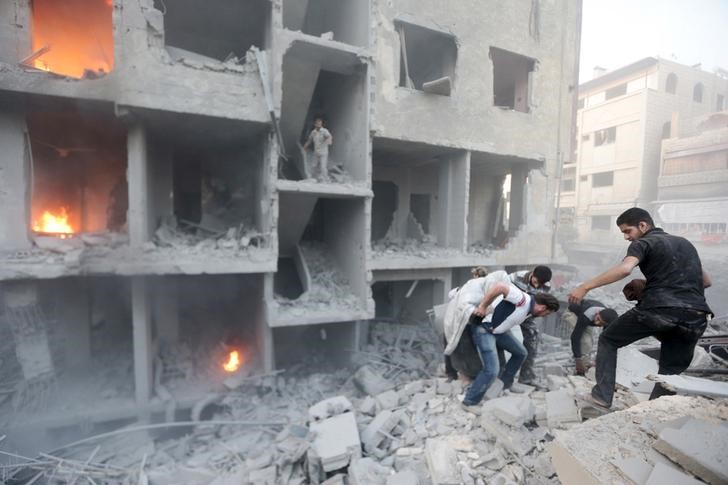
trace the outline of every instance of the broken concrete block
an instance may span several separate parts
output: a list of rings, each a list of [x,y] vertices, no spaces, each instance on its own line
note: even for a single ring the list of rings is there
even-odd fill
[[[558,478],[563,485],[600,485],[604,482],[594,475],[590,469],[563,444],[558,441],[553,441],[546,445],[551,456],[553,465],[557,472]]]
[[[375,398],[380,408],[384,410],[393,408],[399,406],[399,393],[393,390],[389,390],[379,394]]]
[[[452,395],[454,388],[452,384],[442,379],[438,379],[436,382],[436,390],[437,394],[444,395]]]
[[[503,424],[498,420],[488,415],[483,415],[480,420],[481,427],[492,436],[495,437],[499,444],[519,456],[523,456],[527,454],[533,449],[535,445],[526,431],[520,433],[518,430]]]
[[[503,390],[504,384],[500,379],[496,378],[496,379],[491,385],[488,389],[485,394],[484,399],[495,399],[500,395]]]
[[[399,422],[399,415],[389,410],[384,410],[379,413],[366,427],[361,436],[364,447],[367,452],[371,452],[376,449]]]
[[[529,422],[534,419],[535,409],[531,399],[526,396],[518,395],[511,395],[494,399],[486,402],[483,406],[483,412],[490,412],[504,423],[511,426],[521,426],[525,422]]]
[[[411,395],[422,392],[424,389],[424,384],[422,380],[418,380],[416,381],[410,382],[404,386],[403,392],[408,395]]]
[[[679,429],[667,428],[662,430],[659,435],[659,439],[653,444],[654,448],[693,474],[711,484],[728,483],[728,428],[705,421],[696,419],[690,419]]]
[[[546,378],[547,383],[547,387],[550,391],[554,391],[562,389],[571,389],[571,383],[567,377],[552,375],[548,375]]]
[[[728,397],[728,382],[720,382],[708,379],[690,376],[676,375],[655,375],[650,378],[663,383],[670,389],[674,391],[679,395],[697,395],[709,397],[720,397],[718,398]]]
[[[309,419],[312,421],[322,420],[342,413],[352,411],[353,409],[352,403],[344,396],[336,396],[319,402],[310,407],[308,411]]]
[[[517,482],[513,481],[510,477],[502,473],[499,473],[493,477],[489,479],[489,484],[498,485],[517,485]]]
[[[566,377],[567,374],[563,367],[559,364],[555,364],[551,363],[553,364],[548,364],[544,365],[543,370],[544,376],[549,376],[549,375],[562,377]]]
[[[412,470],[405,470],[396,473],[387,477],[386,481],[386,485],[419,485],[420,481],[418,475]]]
[[[634,386],[645,380],[648,375],[658,373],[658,362],[645,354],[633,346],[627,346],[619,349],[617,358],[616,383],[630,390]]]
[[[449,76],[447,76],[431,81],[422,83],[422,89],[424,92],[446,96],[450,96],[451,90],[451,80]]]
[[[390,473],[391,469],[381,465],[371,458],[366,457],[361,459],[356,460],[348,467],[348,477],[351,485],[386,485],[386,478]]]
[[[455,451],[447,440],[440,438],[428,438],[425,444],[425,454],[428,467],[433,485],[456,485],[460,484],[460,476],[457,455]]]
[[[569,393],[563,390],[551,391],[546,393],[546,401],[547,419],[549,427],[559,427],[567,423],[577,423],[582,422],[573,396]]]
[[[389,390],[394,388],[394,384],[378,374],[369,366],[365,365],[358,369],[354,375],[353,380],[354,384],[363,392],[371,396],[375,396]]]
[[[327,480],[321,483],[321,485],[346,485],[346,479],[347,475],[343,474],[337,474],[327,479]]]
[[[262,485],[276,485],[277,481],[277,471],[276,466],[271,466],[263,469],[255,470],[251,471],[249,475],[249,482]]]
[[[633,457],[629,458],[618,458],[611,461],[614,465],[624,477],[639,485],[644,485],[648,479],[653,470],[654,466],[646,461],[638,457]]]
[[[376,409],[377,403],[375,399],[371,396],[367,396],[359,405],[359,411],[364,414],[372,416],[376,413]]]
[[[703,483],[682,472],[679,469],[668,466],[661,463],[657,463],[645,484],[646,485],[700,485]],[[714,482],[717,483],[726,483],[724,482]]]
[[[320,459],[325,472],[333,471],[344,467],[349,464],[352,457],[359,457],[361,453],[361,443],[355,417],[353,412],[347,412],[320,421],[312,422],[309,429],[317,434],[313,443],[313,448]]]

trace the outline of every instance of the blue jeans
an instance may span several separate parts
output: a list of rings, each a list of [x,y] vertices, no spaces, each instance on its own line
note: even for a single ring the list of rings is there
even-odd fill
[[[502,334],[493,334],[487,331],[483,325],[468,325],[475,344],[482,359],[483,367],[474,380],[463,401],[464,405],[472,405],[477,404],[481,401],[487,390],[499,375],[500,370],[497,348],[501,348],[512,355],[507,362],[500,377],[506,389],[512,385],[516,374],[527,357],[527,349],[509,332]]]

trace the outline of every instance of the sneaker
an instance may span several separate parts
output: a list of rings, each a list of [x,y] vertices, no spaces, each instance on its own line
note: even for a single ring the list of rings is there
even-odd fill
[[[476,404],[470,405],[463,403],[461,403],[461,408],[467,412],[468,412],[477,416],[480,416],[482,411],[481,412],[482,407],[481,404]]]

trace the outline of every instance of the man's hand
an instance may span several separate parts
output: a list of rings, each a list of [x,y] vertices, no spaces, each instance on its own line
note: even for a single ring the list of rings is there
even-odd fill
[[[569,293],[568,297],[569,303],[574,304],[579,304],[589,291],[583,285],[579,285],[573,290]]]
[[[584,376],[587,370],[587,368],[586,363],[585,363],[583,358],[575,358],[576,375]]]

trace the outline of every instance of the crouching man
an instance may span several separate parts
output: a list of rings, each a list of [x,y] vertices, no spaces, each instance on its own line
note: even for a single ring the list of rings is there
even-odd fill
[[[595,300],[585,299],[578,304],[569,304],[569,311],[564,313],[561,319],[571,326],[572,330],[570,339],[572,351],[575,359],[576,375],[585,375],[593,346],[594,327],[605,327],[617,319],[618,315],[616,311]]]
[[[467,328],[470,333],[480,355],[483,366],[467,392],[463,401],[463,407],[470,412],[479,413],[479,405],[488,389],[501,371],[497,351],[498,346],[511,354],[500,376],[506,390],[512,385],[516,374],[527,356],[527,350],[510,332],[511,328],[522,323],[531,316],[545,316],[559,309],[558,299],[547,293],[530,295],[510,284],[500,282],[495,284],[486,292],[482,301],[474,311]],[[492,313],[489,308],[493,304]]]

